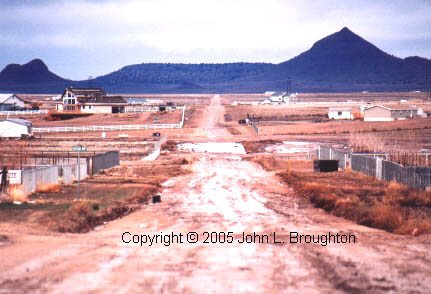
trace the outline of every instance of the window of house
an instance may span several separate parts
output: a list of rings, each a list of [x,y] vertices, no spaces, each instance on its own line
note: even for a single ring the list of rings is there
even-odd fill
[[[339,111],[338,114],[338,116],[341,116],[342,114],[343,113]]]

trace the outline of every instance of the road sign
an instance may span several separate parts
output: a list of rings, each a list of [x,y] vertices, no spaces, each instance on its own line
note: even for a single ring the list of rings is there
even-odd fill
[[[72,151],[87,151],[87,147],[81,146],[73,146],[72,149]]]

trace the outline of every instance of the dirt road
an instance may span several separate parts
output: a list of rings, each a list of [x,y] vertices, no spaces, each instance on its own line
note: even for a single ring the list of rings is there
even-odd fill
[[[241,160],[240,156],[203,154],[191,166],[193,173],[165,181],[160,203],[149,205],[123,218],[106,224],[87,234],[33,233],[22,227],[10,227],[0,233],[8,238],[0,242],[0,293],[431,293],[431,263],[430,250],[431,236],[427,235],[416,238],[396,235],[358,225],[327,214],[323,211],[312,207],[307,200],[298,197],[273,174],[264,170],[255,163]],[[355,237],[355,243],[294,243],[290,237],[296,233],[309,236],[336,235],[351,235]],[[215,126],[222,112],[219,100],[215,96],[211,104],[214,110],[204,125],[210,139],[223,134]],[[240,243],[244,234],[256,234],[262,237],[259,243],[257,237],[251,242]],[[197,232],[198,241],[194,243],[194,236],[191,232]]]
[[[95,231],[84,235],[22,236],[16,232],[6,232],[12,244],[1,246],[1,293],[175,293],[386,293],[429,293],[431,270],[430,249],[429,240],[398,236],[356,225],[313,208],[304,201],[297,198],[289,188],[280,184],[277,178],[250,162],[219,156],[204,156],[191,167],[195,173],[166,182],[162,197],[163,203],[146,207],[133,214],[99,228]],[[289,241],[290,232],[315,235],[328,233],[353,234],[356,238],[356,244],[296,244]],[[183,234],[183,243],[165,244],[133,243],[132,235],[173,234]],[[205,232],[233,232],[233,243],[205,243]],[[269,234],[269,243],[239,243],[243,233]],[[198,232],[199,242],[195,244],[187,242],[186,235],[190,232]],[[275,231],[277,240],[272,239]]]

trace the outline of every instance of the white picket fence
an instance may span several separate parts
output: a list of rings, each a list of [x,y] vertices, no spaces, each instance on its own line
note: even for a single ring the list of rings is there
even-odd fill
[[[119,131],[134,130],[157,129],[173,129],[182,128],[184,123],[185,111],[186,107],[185,106],[181,109],[183,110],[182,114],[182,118],[180,123],[174,124],[148,124],[126,125],[113,125],[91,126],[83,126],[61,127],[36,127],[32,128],[33,133],[45,133],[68,132],[80,132],[103,131]]]
[[[20,115],[28,115],[43,114],[47,114],[48,112],[48,110],[29,110],[27,111],[0,111],[0,116]]]
[[[160,111],[160,110],[159,106],[149,106],[131,105],[127,105],[125,111],[128,112],[156,112]],[[170,111],[181,110],[185,108],[185,106],[180,106],[174,107],[170,106],[166,106],[165,109],[166,111]]]
[[[140,125],[118,125],[96,126],[86,126],[64,127],[47,127],[33,128],[33,133],[41,133],[64,132],[79,132],[102,131],[116,131],[131,130],[154,129],[169,129],[182,128],[182,123],[177,124],[162,124]]]

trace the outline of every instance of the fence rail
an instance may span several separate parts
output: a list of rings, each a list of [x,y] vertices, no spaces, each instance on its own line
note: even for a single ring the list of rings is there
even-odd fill
[[[161,146],[167,141],[167,136],[165,135],[155,144],[154,145],[154,150],[149,155],[145,156],[142,160],[149,161],[149,160],[153,160],[157,159],[160,154],[161,150]]]
[[[118,125],[96,126],[87,126],[65,127],[47,127],[33,128],[33,133],[39,133],[62,132],[76,132],[99,131],[131,130],[152,129],[170,129],[181,128],[183,124],[161,124],[139,125]]]
[[[384,153],[360,154],[337,150],[329,146],[321,145],[316,152],[318,159],[335,160],[339,160],[339,167],[344,169],[348,166],[349,162],[352,170],[390,182],[391,181],[399,182],[414,188],[426,189],[427,187],[431,187],[431,167],[411,166],[404,166],[395,162],[388,160],[388,154]]]
[[[26,111],[0,111],[0,115],[26,115],[43,114],[47,114],[48,112],[48,110],[30,110]]]
[[[145,106],[133,105],[129,105],[127,106],[126,107],[126,112],[156,112],[160,111],[160,107],[158,106]],[[185,108],[185,106],[165,106],[165,110],[168,111],[170,111],[181,110]]]

